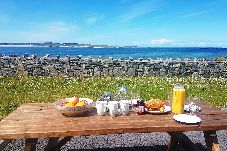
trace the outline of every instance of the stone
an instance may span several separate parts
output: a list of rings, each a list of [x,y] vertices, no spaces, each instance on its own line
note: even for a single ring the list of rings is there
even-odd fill
[[[128,68],[127,72],[126,72],[128,76],[130,76],[135,77],[136,75],[136,69],[134,68]]]
[[[95,67],[94,70],[94,76],[99,77],[101,76],[101,70],[97,67]]]
[[[199,71],[199,75],[204,75],[205,71],[205,70],[200,69]]]
[[[193,74],[192,72],[192,77],[195,77],[193,78],[198,77],[199,77],[199,73],[198,72],[194,72]]]
[[[113,76],[124,76],[125,74],[125,72],[122,67],[115,67],[113,70]]]
[[[72,77],[74,76],[74,70],[72,69],[66,69],[66,72],[67,76]]]
[[[160,76],[166,76],[167,74],[167,72],[165,68],[161,68],[160,71]]]

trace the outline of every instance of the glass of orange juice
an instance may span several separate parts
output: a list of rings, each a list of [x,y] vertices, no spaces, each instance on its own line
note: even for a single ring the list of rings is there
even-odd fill
[[[185,97],[185,91],[184,86],[180,85],[175,85],[173,89],[173,93],[172,104],[172,112],[176,114],[180,114],[184,113],[184,109]]]

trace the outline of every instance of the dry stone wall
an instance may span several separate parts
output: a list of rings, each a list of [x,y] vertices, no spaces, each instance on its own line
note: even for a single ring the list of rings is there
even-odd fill
[[[0,76],[57,76],[80,77],[89,77],[93,76],[97,77],[104,76],[114,76],[112,77],[120,76],[161,76],[189,76],[218,77],[222,77],[227,78],[227,61],[219,61],[197,60],[188,60],[190,59],[179,60],[165,59],[167,60],[157,59],[159,60],[145,59],[147,60],[141,59],[135,60],[131,59],[127,60],[117,59],[103,59],[83,58],[80,56],[73,58],[68,57],[62,58],[59,57],[51,58],[47,56],[39,58],[35,56],[30,57],[26,56],[16,57],[18,56],[0,56]]]

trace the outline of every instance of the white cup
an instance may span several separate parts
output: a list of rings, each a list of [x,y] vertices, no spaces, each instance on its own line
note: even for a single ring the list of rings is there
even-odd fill
[[[120,103],[120,110],[122,115],[128,115],[129,111],[129,106],[130,102],[127,100],[121,100]]]
[[[116,117],[118,113],[118,103],[119,105],[118,101],[109,101],[109,103],[110,104],[106,105],[109,109],[109,113],[112,117]]]
[[[101,116],[105,115],[106,109],[107,101],[97,101],[96,103],[96,107],[98,115]]]

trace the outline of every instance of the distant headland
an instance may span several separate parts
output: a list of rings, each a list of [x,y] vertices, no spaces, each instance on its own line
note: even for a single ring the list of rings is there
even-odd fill
[[[72,43],[62,43],[48,42],[32,43],[9,43],[5,42],[7,43],[0,43],[0,47],[64,47],[81,48],[136,48],[139,46],[118,46],[102,45],[96,45],[88,44]]]

